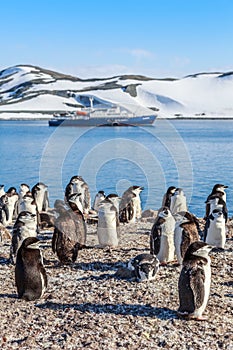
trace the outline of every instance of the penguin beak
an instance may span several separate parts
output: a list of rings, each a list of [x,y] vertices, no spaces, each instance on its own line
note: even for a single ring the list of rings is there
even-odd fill
[[[27,248],[32,249],[40,249],[39,242],[40,244],[39,240],[38,242],[33,243],[27,246]]]

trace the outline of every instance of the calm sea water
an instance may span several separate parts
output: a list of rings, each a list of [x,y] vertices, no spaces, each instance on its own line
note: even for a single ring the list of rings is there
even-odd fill
[[[58,198],[63,198],[65,187],[71,177],[76,174],[82,175],[89,185],[92,199],[98,190],[104,190],[107,194],[112,192],[120,194],[131,185],[138,185],[145,186],[141,196],[143,208],[158,209],[161,205],[162,197],[168,186],[172,185],[183,188],[187,198],[189,210],[199,216],[203,216],[206,198],[215,183],[222,183],[229,186],[227,193],[227,203],[231,216],[233,208],[232,184],[233,174],[233,120],[181,120],[165,121],[157,120],[153,127],[109,127],[87,128],[62,127],[54,128],[48,127],[47,121],[0,121],[1,170],[0,175],[0,183],[5,185],[5,190],[12,186],[19,187],[20,183],[28,183],[31,187],[40,180],[49,186],[50,206]]]

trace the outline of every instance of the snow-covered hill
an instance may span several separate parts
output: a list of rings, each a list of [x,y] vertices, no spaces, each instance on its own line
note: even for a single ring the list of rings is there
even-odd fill
[[[121,104],[140,114],[143,110],[150,114],[152,109],[160,117],[233,117],[233,72],[221,73],[203,73],[187,76],[181,79],[158,79],[135,75],[124,75],[101,79],[84,79],[28,65],[20,65],[0,71],[0,118],[17,118],[30,117],[47,117],[56,111],[75,110],[79,105],[74,95],[88,93],[109,101]]]

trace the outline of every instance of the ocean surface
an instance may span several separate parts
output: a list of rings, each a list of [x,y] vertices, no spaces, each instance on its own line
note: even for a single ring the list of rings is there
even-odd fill
[[[63,127],[52,128],[48,126],[48,121],[0,121],[0,138],[1,160],[0,183],[5,185],[5,191],[11,186],[18,188],[21,183],[26,183],[32,186],[40,180],[48,185],[51,208],[57,198],[63,199],[65,186],[73,175],[82,175],[90,188],[92,201],[97,191],[104,190],[106,194],[115,193],[122,194],[130,185],[139,185],[144,187],[141,197],[143,209],[151,208],[156,209],[160,208],[163,195],[168,187],[172,185],[183,188],[186,195],[189,210],[201,218],[204,214],[205,208],[205,201],[215,183],[222,183],[229,186],[227,190],[227,203],[230,216],[232,216],[233,208],[233,120],[157,120],[151,127],[95,127],[91,128]]]

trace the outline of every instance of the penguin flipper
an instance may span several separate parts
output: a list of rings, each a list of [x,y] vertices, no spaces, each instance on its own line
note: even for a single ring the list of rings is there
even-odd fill
[[[204,232],[203,241],[206,242],[207,235],[210,224],[210,218],[209,216],[206,220],[206,222],[204,228]]]
[[[54,231],[52,238],[52,250],[55,255],[56,252],[56,248],[58,235],[58,231],[56,227],[55,226]]]

